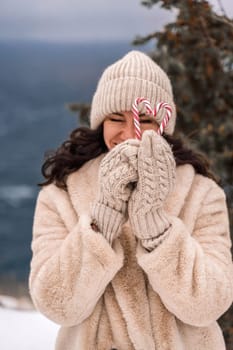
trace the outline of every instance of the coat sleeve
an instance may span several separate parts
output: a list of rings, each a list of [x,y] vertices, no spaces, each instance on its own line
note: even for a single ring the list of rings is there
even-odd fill
[[[137,256],[138,262],[148,276],[149,281],[154,291],[158,293],[162,301],[168,310],[184,323],[195,326],[206,326],[215,321],[228,309],[232,302],[233,296],[233,272],[231,252],[230,250],[231,244],[229,232],[229,228],[228,215],[224,193],[215,183],[211,182],[212,184],[206,195],[198,213],[193,231],[190,233],[187,226],[177,217],[172,218],[172,224],[168,235],[161,244],[150,253],[146,253],[144,249],[138,246]]]
[[[39,194],[36,207],[34,219],[32,249],[33,253],[29,280],[30,292],[33,301],[37,309],[56,323],[66,326],[72,326],[80,323],[90,315],[105,289],[108,284],[123,265],[123,255],[121,246],[117,241],[112,248],[102,235],[93,231],[90,226],[90,218],[81,217],[76,225],[69,232],[61,217],[56,209],[54,202],[44,188]]]

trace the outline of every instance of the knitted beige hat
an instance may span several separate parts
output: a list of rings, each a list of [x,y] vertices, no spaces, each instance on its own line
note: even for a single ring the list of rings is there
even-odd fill
[[[132,105],[137,97],[142,97],[148,99],[150,102],[153,109],[158,102],[167,102],[172,107],[172,115],[165,129],[165,134],[172,134],[175,126],[176,112],[170,80],[165,72],[147,55],[139,51],[131,51],[119,60],[105,69],[100,79],[95,93],[92,102],[90,118],[90,124],[92,129],[96,129],[104,120],[106,116],[114,112],[123,112],[132,110]],[[159,124],[161,123],[166,112],[165,110],[161,110],[156,117]],[[146,110],[143,106],[138,106],[140,111]]]

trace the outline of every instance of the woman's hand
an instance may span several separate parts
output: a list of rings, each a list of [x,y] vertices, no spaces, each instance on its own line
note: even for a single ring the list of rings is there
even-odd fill
[[[127,203],[132,192],[134,184],[138,180],[137,167],[137,157],[139,144],[139,140],[129,139],[116,146],[110,151],[107,154],[103,159],[100,165],[99,174],[99,193],[92,209],[92,214],[93,222],[97,225],[99,230],[106,238],[111,243],[116,238],[119,233],[121,226],[127,219]]]
[[[131,196],[128,209],[130,221],[135,235],[140,239],[143,246],[151,251],[156,246],[170,225],[169,219],[163,209],[164,202],[173,188],[175,180],[175,161],[170,147],[164,138],[158,135],[155,131],[150,130],[143,133],[142,140],[138,152],[138,180],[137,185]]]

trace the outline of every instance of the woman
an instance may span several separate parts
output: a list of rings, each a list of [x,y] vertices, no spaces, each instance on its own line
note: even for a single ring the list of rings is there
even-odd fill
[[[225,349],[222,333],[216,321],[231,306],[233,293],[231,246],[227,211],[224,193],[212,178],[206,164],[201,157],[184,148],[181,142],[172,137],[175,125],[176,114],[170,81],[164,71],[143,53],[132,51],[105,70],[99,82],[92,103],[90,119],[91,129],[80,128],[72,132],[70,140],[62,145],[55,155],[44,163],[43,172],[47,180],[39,194],[34,219],[32,250],[33,254],[30,277],[30,292],[35,305],[47,317],[61,325],[56,344],[56,350],[126,350],[130,349],[143,350],[220,350]],[[157,131],[165,113],[153,118],[140,107],[140,124],[142,135],[141,141],[135,139],[132,105],[136,97],[145,97],[154,105],[162,100],[172,107],[172,115],[161,137]]]

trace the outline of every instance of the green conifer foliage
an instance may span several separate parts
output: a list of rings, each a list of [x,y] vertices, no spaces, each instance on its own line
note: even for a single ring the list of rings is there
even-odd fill
[[[150,55],[161,65],[171,78],[178,112],[177,129],[179,133],[190,136],[197,144],[198,148],[206,153],[212,161],[213,167],[225,183],[232,184],[233,178],[233,20],[215,13],[207,1],[143,0],[142,5],[150,7],[157,3],[169,10],[174,10],[177,15],[174,22],[167,24],[162,31],[153,33],[143,37],[138,37],[134,40],[134,44],[142,44],[155,39],[155,46]]]

